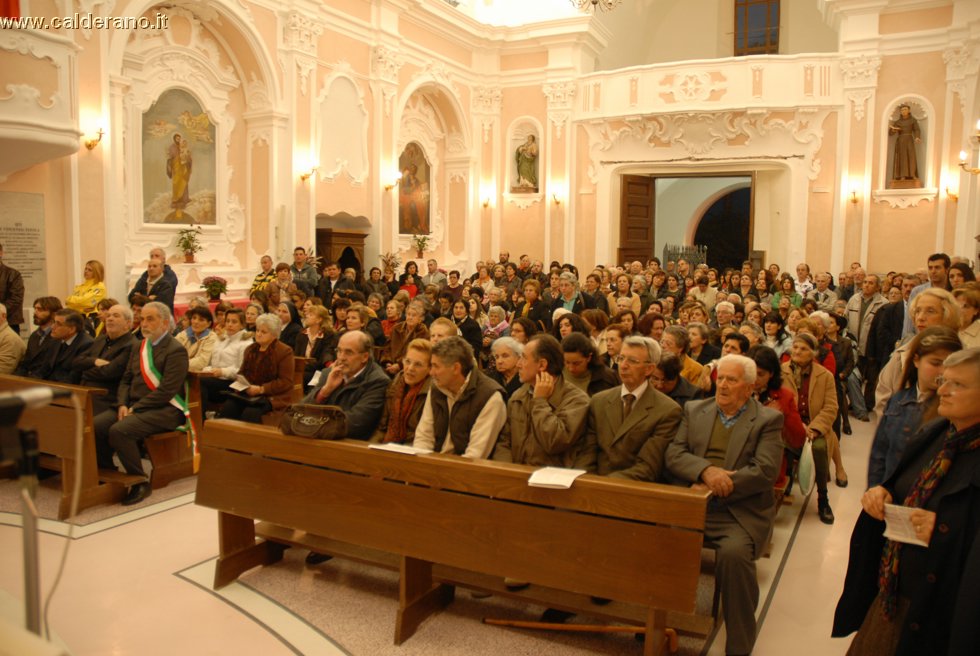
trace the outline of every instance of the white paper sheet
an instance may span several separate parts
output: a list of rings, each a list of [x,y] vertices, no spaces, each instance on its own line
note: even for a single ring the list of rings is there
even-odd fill
[[[230,384],[230,388],[236,391],[240,392],[246,390],[250,385],[247,379],[242,375],[238,375],[235,380]]]
[[[586,473],[586,470],[561,468],[555,467],[544,467],[533,472],[528,481],[529,486],[541,487],[555,489],[569,489],[576,478]]]
[[[892,504],[885,504],[885,514],[886,528],[884,533],[884,537],[896,541],[904,543],[927,547],[929,543],[918,538],[912,522],[909,517],[910,514],[914,508]]]
[[[408,445],[393,443],[387,443],[385,444],[370,444],[369,448],[400,453],[412,455],[433,453],[431,450],[417,448]]]

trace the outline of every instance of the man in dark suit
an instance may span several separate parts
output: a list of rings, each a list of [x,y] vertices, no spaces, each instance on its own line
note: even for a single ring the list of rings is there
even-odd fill
[[[137,340],[130,330],[132,322],[132,310],[122,305],[114,305],[106,313],[104,331],[94,341],[85,352],[75,357],[71,364],[73,374],[78,377],[81,385],[103,388],[108,392],[104,395],[93,396],[93,408],[96,415],[115,406],[115,402],[118,397],[118,387],[129,360],[132,349]]]
[[[347,292],[355,290],[354,283],[341,274],[340,266],[335,262],[331,261],[325,264],[324,269],[324,275],[320,280],[317,287],[317,294],[323,301],[324,306],[330,308],[334,298],[337,293],[342,291]]]
[[[95,417],[94,424],[99,468],[114,469],[112,454],[114,450],[128,474],[146,477],[140,457],[140,442],[152,434],[174,430],[187,422],[186,417],[181,405],[188,368],[188,352],[170,334],[172,316],[167,306],[159,302],[150,302],[142,309],[142,331],[144,339],[132,348],[129,359],[118,388],[117,408],[104,411]],[[149,482],[142,482],[131,487],[122,505],[132,505],[141,501],[151,494]]]
[[[149,251],[149,260],[159,260],[162,264],[162,275],[174,291],[178,288],[178,279],[176,274],[172,268],[166,262],[167,258],[164,249],[156,247]],[[147,289],[147,284],[148,272],[145,270],[136,283],[136,288]],[[146,295],[146,290],[139,293]]]
[[[55,297],[48,296],[36,299],[33,305],[34,313],[33,322],[37,327],[27,340],[27,348],[24,356],[15,370],[14,375],[42,379],[52,358],[51,350],[56,350],[59,343],[50,337],[54,322],[54,316],[56,312],[62,309],[61,301]]]
[[[136,295],[144,295],[152,301],[163,303],[168,309],[172,315],[173,311],[174,297],[176,288],[169,282],[164,274],[164,265],[161,260],[151,259],[147,265],[147,277],[141,277],[129,294],[128,298],[131,304]]]
[[[384,407],[387,388],[390,381],[384,370],[372,357],[373,340],[367,333],[356,330],[343,333],[336,350],[336,359],[331,366],[318,372],[319,379],[314,389],[307,394],[301,403],[339,406],[346,414],[348,432],[346,436],[353,439],[368,440],[379,423]],[[316,565],[330,560],[332,556],[312,551],[306,556],[306,565]]]
[[[50,359],[43,371],[42,379],[54,382],[78,384],[80,380],[80,373],[73,372],[72,365],[74,358],[86,351],[92,343],[92,338],[84,329],[84,319],[81,314],[74,310],[66,308],[56,311],[50,337],[58,342],[57,348],[51,348]]]
[[[774,515],[773,487],[782,457],[781,433],[784,417],[778,412],[763,406],[751,397],[757,371],[754,361],[742,355],[726,355],[719,361],[716,398],[686,403],[680,428],[666,451],[667,470],[677,482],[712,493],[707,510],[705,535],[706,545],[716,548],[716,584],[720,590],[727,634],[726,654],[750,654],[756,638],[755,612],[759,594],[755,560],[761,555],[769,536]]]
[[[663,470],[665,450],[676,432],[681,416],[681,409],[676,403],[654,388],[648,380],[660,359],[661,349],[655,341],[646,337],[632,336],[624,340],[619,357],[619,374],[622,384],[594,395],[590,402],[585,436],[575,466],[602,475],[655,482]]]

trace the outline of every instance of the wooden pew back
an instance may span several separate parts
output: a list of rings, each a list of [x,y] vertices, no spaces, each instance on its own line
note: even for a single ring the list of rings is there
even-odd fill
[[[526,480],[534,468],[440,455],[409,456],[370,450],[364,442],[321,442],[286,436],[270,428],[217,419],[207,425],[196,503],[241,517],[267,520],[286,527],[419,560],[500,577],[508,576],[559,589],[687,613],[693,613],[699,574],[707,495],[686,489],[585,475],[567,491],[529,487]]]

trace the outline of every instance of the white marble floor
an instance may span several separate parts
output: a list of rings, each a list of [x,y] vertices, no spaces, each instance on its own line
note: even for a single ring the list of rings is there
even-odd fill
[[[172,500],[166,508],[152,507],[77,529],[70,548],[65,576],[49,610],[51,636],[75,656],[183,654],[225,654],[274,656],[280,654],[344,654],[319,631],[243,585],[234,584],[217,593],[210,589],[211,562],[218,550],[215,512],[194,505],[191,494]],[[799,498],[780,512],[774,537],[775,549],[772,557],[759,561],[761,631],[755,653],[763,656],[791,653],[795,656],[844,654],[849,641],[829,638],[832,617],[845,572],[849,534],[859,511],[873,425],[854,421],[855,436],[843,438],[843,455],[852,484],[846,489],[831,487],[831,502],[838,520],[832,528],[818,522],[814,497],[801,517]],[[18,616],[21,612],[23,581],[19,516],[0,513],[0,616]],[[42,521],[40,545],[43,593],[46,598],[65,543],[65,525],[59,522]],[[724,628],[706,653],[723,654]]]

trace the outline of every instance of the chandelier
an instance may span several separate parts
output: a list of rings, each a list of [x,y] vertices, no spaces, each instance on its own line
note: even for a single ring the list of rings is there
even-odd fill
[[[612,9],[619,5],[622,0],[570,0],[571,4],[577,9],[581,11],[587,11],[590,7],[594,13],[597,11],[607,11]]]

